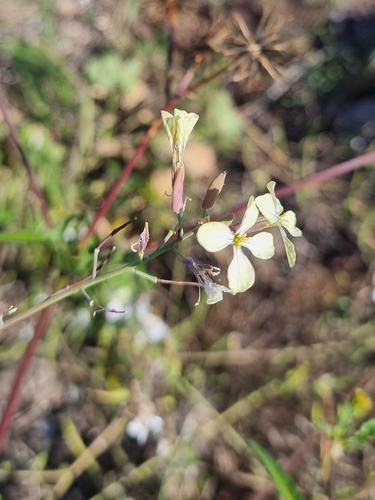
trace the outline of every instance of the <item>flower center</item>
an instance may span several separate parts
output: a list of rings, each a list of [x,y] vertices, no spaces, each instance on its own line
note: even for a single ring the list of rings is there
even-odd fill
[[[240,235],[234,234],[233,242],[233,246],[239,248],[242,246],[243,242],[250,240],[250,236],[249,238],[246,234],[244,235]]]

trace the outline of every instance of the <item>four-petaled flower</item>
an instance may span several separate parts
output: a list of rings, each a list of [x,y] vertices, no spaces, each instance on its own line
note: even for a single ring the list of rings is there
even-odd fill
[[[198,241],[203,248],[210,252],[217,252],[229,246],[233,246],[233,259],[228,268],[227,274],[229,286],[233,294],[243,292],[250,288],[253,284],[255,279],[255,274],[253,266],[243,252],[242,247],[247,248],[255,256],[262,259],[268,259],[272,257],[275,251],[272,234],[265,232],[250,236],[246,234],[251,227],[256,223],[259,213],[254,201],[254,197],[250,197],[249,201],[241,223],[237,231],[233,233],[226,224],[222,222],[211,222],[203,224],[197,231],[197,237]]]
[[[268,193],[264,195],[259,196],[255,199],[255,203],[259,210],[267,221],[266,223],[268,227],[272,227],[276,226],[279,228],[283,241],[290,267],[294,266],[296,259],[296,254],[294,245],[288,238],[284,229],[285,227],[291,235],[295,237],[299,237],[303,235],[300,229],[296,227],[296,214],[292,211],[283,212],[283,208],[280,202],[275,195],[275,187],[276,183],[272,181],[267,184]]]

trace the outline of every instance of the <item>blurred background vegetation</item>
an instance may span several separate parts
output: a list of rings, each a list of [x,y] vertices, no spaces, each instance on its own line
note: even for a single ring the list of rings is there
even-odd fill
[[[372,400],[375,394],[374,331],[375,172],[371,166],[347,175],[308,185],[282,201],[285,208],[294,210],[305,237],[295,240],[298,264],[290,270],[279,240],[274,260],[254,262],[257,278],[253,289],[210,307],[203,302],[196,308],[196,288],[152,285],[136,276],[124,275],[91,289],[94,302],[127,314],[102,313],[94,316],[83,296],[77,295],[59,303],[34,359],[0,457],[0,495],[2,499],[232,499],[313,498],[370,499],[375,497],[375,466]],[[162,239],[175,220],[170,208],[170,148],[164,129],[157,132],[85,248],[78,246],[106,197],[167,100],[186,79],[205,82],[176,106],[200,115],[185,152],[188,203],[185,219],[195,226],[207,186],[220,171],[228,170],[226,186],[214,210],[213,218],[242,206],[252,194],[263,194],[270,179],[284,186],[372,149],[375,136],[375,9],[371,1],[271,0],[264,1],[128,0],[2,0],[0,11],[0,101],[4,117],[0,122],[0,310],[16,304],[22,311],[91,272],[94,247],[114,228],[136,216],[136,221],[112,239],[117,248],[105,269],[126,262],[146,220],[150,225],[151,246]],[[36,330],[37,316],[2,332],[0,351],[0,396],[4,410],[24,350]],[[148,264],[147,271],[163,279],[185,280],[185,270],[174,254],[166,254]],[[12,135],[12,126],[44,194],[51,224],[43,215]],[[231,254],[208,255],[191,239],[179,246],[182,253],[226,269]]]

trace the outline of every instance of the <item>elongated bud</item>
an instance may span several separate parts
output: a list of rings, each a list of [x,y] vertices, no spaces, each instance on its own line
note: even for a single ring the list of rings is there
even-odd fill
[[[228,172],[224,171],[219,174],[211,183],[208,188],[205,196],[203,200],[201,205],[203,209],[208,210],[212,209],[215,203],[223,188],[225,181],[227,173]]]
[[[194,113],[188,113],[183,110],[174,109],[173,115],[166,111],[161,111],[162,119],[171,146],[172,154],[172,209],[175,213],[179,213],[182,208],[184,203],[183,196],[185,169],[183,159],[187,141],[199,117]]]
[[[131,247],[132,251],[138,253],[139,256],[141,260],[143,259],[145,250],[147,246],[149,239],[149,231],[148,222],[145,222],[144,230],[142,232],[139,237],[139,239],[137,243],[131,245]]]
[[[184,206],[184,187],[185,169],[181,167],[176,173],[172,181],[172,209],[174,213],[179,213]]]

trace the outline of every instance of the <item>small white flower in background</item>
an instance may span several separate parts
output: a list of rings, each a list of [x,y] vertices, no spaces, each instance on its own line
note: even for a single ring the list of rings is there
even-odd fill
[[[232,232],[228,226],[222,222],[211,222],[203,224],[197,231],[197,238],[200,245],[206,250],[210,252],[217,252],[229,246],[233,246],[233,259],[227,270],[228,281],[230,289],[233,294],[243,292],[250,288],[253,284],[255,279],[255,272],[253,266],[243,252],[242,247],[247,248],[255,256],[262,259],[268,259],[272,257],[275,251],[272,234],[266,232],[257,234],[251,237],[246,234],[251,227],[256,223],[259,213],[257,208],[254,203],[254,197],[250,197],[249,201],[240,226],[236,232]]]
[[[135,305],[135,315],[140,324],[142,329],[138,331],[135,337],[135,340],[141,343],[156,343],[164,339],[170,333],[170,328],[163,318],[151,312],[152,307],[150,297],[149,295],[145,293],[139,297]]]
[[[118,288],[111,297],[106,305],[105,317],[108,322],[112,323],[122,321],[126,321],[130,317],[133,312],[132,293],[129,288]],[[115,311],[126,311],[126,314],[113,312]]]
[[[142,404],[140,408],[139,413],[136,417],[129,422],[126,428],[126,434],[131,438],[136,440],[139,446],[144,446],[146,443],[149,435],[151,432],[157,439],[163,435],[164,422],[162,418],[155,414],[155,409],[153,404]]]
[[[142,330],[137,333],[135,337],[136,341],[145,343],[143,342],[157,343],[164,339],[170,331],[168,324],[159,316],[152,313],[148,313],[141,321]]]
[[[212,278],[220,273],[220,269],[214,266],[202,264],[195,263],[191,257],[184,257],[183,260],[184,265],[194,273],[198,281],[204,288],[206,292],[207,296],[206,304],[210,305],[215,304],[223,299],[223,293],[231,292],[232,291],[228,288],[215,282]],[[199,305],[200,301],[201,294],[199,289],[199,295],[198,300],[195,306]]]
[[[294,245],[288,238],[284,229],[287,229],[290,234],[295,237],[303,236],[301,230],[296,227],[296,214],[292,211],[288,211],[284,213],[284,210],[280,202],[275,195],[275,187],[276,183],[272,181],[267,184],[267,189],[269,190],[269,194],[259,196],[255,199],[255,203],[259,210],[268,222],[267,226],[272,227],[276,226],[279,228],[283,241],[290,267],[294,266],[296,259],[296,254]]]
[[[63,232],[62,237],[63,241],[68,243],[76,241],[78,237],[78,232],[76,228],[72,227],[67,227]]]

